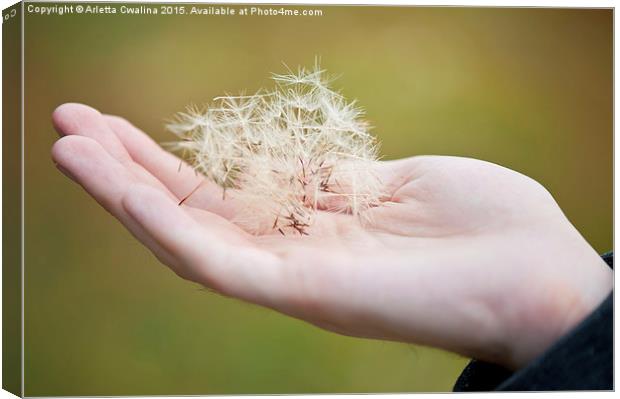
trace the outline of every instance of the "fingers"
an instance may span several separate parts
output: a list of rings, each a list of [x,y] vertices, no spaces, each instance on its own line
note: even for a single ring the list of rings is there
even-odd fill
[[[80,136],[71,136],[59,139],[52,148],[52,158],[95,198],[105,209],[112,213],[118,211],[118,200],[126,190],[128,186],[135,183],[135,178],[129,174],[123,166],[112,158],[96,141]]]
[[[95,141],[89,138],[80,136],[68,136],[57,141],[52,148],[52,158],[63,172],[79,184],[98,202],[130,230],[132,234],[150,248],[160,260],[168,264],[175,264],[175,259],[151,239],[126,213],[121,204],[121,199],[130,186],[136,183],[137,179],[122,165],[116,160]]]
[[[165,192],[143,182],[111,155],[95,140],[79,135],[72,135],[59,139],[52,148],[52,157],[62,171],[79,184],[99,203],[122,223],[130,232],[150,249],[164,263],[181,276],[213,288],[225,294],[263,305],[274,307],[279,301],[274,298],[287,286],[282,281],[279,258],[267,251],[258,249],[247,239],[247,235],[229,222],[214,214],[181,206]],[[196,220],[208,227],[203,227]]]
[[[192,167],[177,157],[162,148],[147,135],[124,119],[118,116],[104,115],[106,121],[130,155],[133,160],[142,166],[160,181],[173,193],[180,199],[186,199],[185,203],[194,207],[199,207],[227,218],[231,218],[238,212],[239,206],[233,199],[234,193],[230,189],[226,194],[226,199],[221,188],[215,184],[206,180],[202,175],[197,173]]]
[[[160,192],[145,185],[136,185],[131,188],[123,199],[124,210],[163,248],[181,260],[182,270],[176,270],[182,276],[212,288],[222,293],[267,306],[275,306],[277,293],[286,287],[281,277],[281,263],[278,257],[257,247],[242,236],[237,236],[234,243],[224,237],[234,231],[217,224],[223,220],[215,215],[204,212],[204,216],[211,219],[212,223],[199,224],[180,207]]]
[[[80,104],[68,103],[60,106],[53,112],[52,119],[54,125],[60,135],[65,136],[73,135],[87,137],[97,142],[106,152],[140,180],[157,188],[166,191],[171,195],[166,187],[157,179],[145,170],[138,164],[134,162],[124,146],[107,124],[100,113],[93,108]]]
[[[172,154],[164,150],[152,139],[129,122],[121,117],[109,115],[104,115],[105,121],[128,152],[134,161],[138,163],[164,183],[177,197],[182,198],[188,194],[203,181],[203,177],[195,172],[192,167]]]
[[[122,162],[130,160],[130,156],[123,145],[104,122],[100,113],[94,109],[85,105],[74,103],[67,103],[56,108],[52,115],[52,121],[54,126],[60,135],[79,135],[90,138],[98,142],[108,152],[115,158]]]

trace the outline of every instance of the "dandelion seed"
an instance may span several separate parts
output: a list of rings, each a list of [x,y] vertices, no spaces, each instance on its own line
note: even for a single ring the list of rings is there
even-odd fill
[[[210,107],[203,109],[193,106],[177,114],[175,120],[166,127],[180,138],[171,147],[186,156],[197,171],[234,195],[235,200],[243,204],[243,210],[233,221],[252,233],[264,233],[267,229],[282,234],[293,233],[307,235],[318,208],[362,217],[368,209],[380,204],[382,184],[376,175],[373,166],[378,154],[378,145],[374,136],[369,133],[369,125],[361,118],[364,113],[354,102],[347,102],[341,94],[330,89],[331,80],[316,62],[313,69],[298,68],[298,73],[272,74],[276,87],[270,92],[262,90],[253,95],[224,96],[216,97]]]

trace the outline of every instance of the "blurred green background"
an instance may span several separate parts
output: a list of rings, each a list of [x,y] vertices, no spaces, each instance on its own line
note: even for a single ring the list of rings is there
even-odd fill
[[[26,178],[25,193],[25,395],[93,395],[449,391],[467,360],[445,352],[408,345],[342,337],[257,307],[211,294],[178,278],[164,267],[108,214],[53,167],[48,151],[56,138],[49,115],[61,102],[84,102],[105,112],[125,116],[160,142],[172,139],[164,129],[164,120],[190,103],[205,103],[217,95],[269,86],[269,72],[283,72],[282,61],[291,66],[312,64],[317,54],[328,71],[342,75],[335,84],[349,98],[359,100],[382,143],[382,153],[386,160],[418,154],[460,155],[484,159],[515,169],[540,181],[551,191],[567,215],[598,252],[612,248],[612,10],[375,7],[311,7],[323,9],[322,17],[264,17],[91,15],[25,16],[25,150]]]

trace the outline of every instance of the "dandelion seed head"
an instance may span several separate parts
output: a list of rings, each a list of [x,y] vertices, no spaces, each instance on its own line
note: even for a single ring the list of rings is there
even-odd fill
[[[271,75],[276,85],[272,91],[261,90],[251,95],[227,95],[214,98],[212,104],[205,108],[192,106],[177,114],[167,128],[180,139],[171,145],[174,150],[181,152],[198,171],[226,190],[231,189],[235,191],[235,200],[245,205],[234,221],[249,232],[264,233],[270,230],[284,234],[304,234],[313,223],[318,209],[346,213],[363,218],[368,209],[378,205],[382,196],[381,183],[373,168],[378,156],[378,144],[363,116],[363,110],[330,88],[331,79],[316,62],[313,69],[300,68],[295,72]]]

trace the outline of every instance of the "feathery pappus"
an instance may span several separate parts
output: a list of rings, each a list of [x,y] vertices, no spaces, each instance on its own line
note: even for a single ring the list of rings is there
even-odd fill
[[[379,204],[382,196],[382,184],[374,169],[378,156],[378,144],[363,116],[363,110],[330,88],[331,80],[316,62],[313,69],[300,68],[294,73],[271,75],[276,87],[271,91],[261,90],[251,95],[226,96],[216,97],[211,105],[203,109],[188,107],[186,111],[178,113],[167,128],[179,137],[179,141],[172,143],[173,150],[182,152],[196,170],[223,188],[226,195],[243,204],[242,211],[233,221],[249,232],[260,234],[274,232],[305,235],[313,224],[317,212],[325,211],[347,213],[363,218],[366,210]]]

